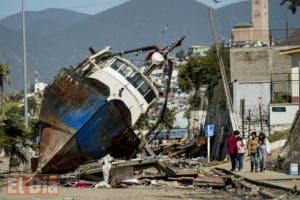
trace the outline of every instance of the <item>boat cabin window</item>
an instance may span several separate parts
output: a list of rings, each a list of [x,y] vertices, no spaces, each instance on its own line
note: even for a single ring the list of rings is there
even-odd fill
[[[145,81],[138,89],[142,95],[146,94],[151,88],[150,87]]]
[[[149,103],[155,98],[155,94],[154,92],[149,85],[145,82],[138,88],[138,91],[144,96],[145,100]]]
[[[124,64],[123,64],[119,70],[119,73],[123,75],[125,77],[132,73],[133,71],[134,70],[130,67]]]
[[[144,81],[141,75],[137,72],[134,72],[132,73],[128,76],[126,78],[133,86],[137,88],[137,87],[141,85],[142,81],[143,83]]]
[[[117,71],[122,75],[138,90],[140,94],[144,96],[145,100],[149,103],[156,97],[154,92],[148,84],[143,78],[141,74],[140,73],[136,71],[125,63],[118,60],[116,60],[110,67]]]
[[[133,69],[124,63],[117,60],[118,61],[116,61],[110,66],[124,76],[126,77],[127,76],[133,72]]]

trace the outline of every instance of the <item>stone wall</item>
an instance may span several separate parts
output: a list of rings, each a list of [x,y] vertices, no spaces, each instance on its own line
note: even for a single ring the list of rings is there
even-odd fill
[[[269,128],[267,123],[268,119],[268,114],[270,98],[270,82],[259,82],[241,83],[233,82],[233,107],[236,114],[239,127],[240,130],[242,130],[242,122],[241,103],[241,99],[245,99],[244,128],[245,136],[247,137],[249,132],[261,130],[259,104],[261,107],[261,115],[263,126],[263,132],[267,133],[269,132]],[[250,125],[248,120],[249,114],[250,110]]]
[[[272,73],[290,73],[292,65],[292,58],[287,55],[279,55],[280,51],[281,50],[287,49],[292,47],[280,47],[262,47],[240,48],[231,48],[230,51],[231,73],[231,81],[236,81],[241,83],[248,82],[270,82]]]
[[[272,47],[260,47],[238,48],[230,48],[230,61],[231,65],[230,69],[231,77],[231,81],[233,84],[233,100],[234,110],[239,117],[240,103],[240,99],[245,99],[245,109],[246,115],[249,109],[251,113],[252,122],[255,122],[253,129],[260,130],[259,102],[262,109],[262,120],[267,123],[271,98],[271,81],[279,81],[286,80],[287,73],[291,73],[292,66],[296,57],[288,55],[281,55],[279,51],[294,48],[290,46],[276,46]],[[267,124],[263,124],[264,132],[270,131]],[[297,110],[290,112],[292,116]],[[289,126],[291,124],[294,116],[290,120]],[[284,123],[279,122],[279,124],[286,124],[286,119]],[[271,133],[273,128],[271,127]]]

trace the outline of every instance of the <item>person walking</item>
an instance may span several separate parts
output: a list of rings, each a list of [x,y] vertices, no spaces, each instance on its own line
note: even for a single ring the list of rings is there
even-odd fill
[[[251,170],[252,173],[255,167],[255,172],[258,172],[258,143],[256,132],[252,132],[248,142],[248,150],[250,158]]]
[[[235,171],[236,169],[236,164],[237,160],[236,162],[237,152],[237,140],[235,135],[238,135],[239,133],[239,131],[234,131],[234,133],[230,133],[227,139],[227,151],[230,156],[231,162],[231,171]]]
[[[266,160],[268,155],[270,155],[270,145],[268,139],[267,139],[265,134],[261,132],[259,135],[258,140],[258,151],[260,167],[260,172],[265,171],[266,167]]]
[[[242,172],[243,168],[244,154],[245,154],[247,150],[246,146],[243,141],[243,138],[239,136],[237,136],[237,166],[236,166],[240,172],[241,170]]]

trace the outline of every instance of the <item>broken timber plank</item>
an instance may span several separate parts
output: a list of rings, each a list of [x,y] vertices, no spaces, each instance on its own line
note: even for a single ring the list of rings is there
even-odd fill
[[[175,176],[176,176],[176,174],[173,170],[168,167],[162,162],[159,160],[157,160],[158,168],[164,172],[166,172],[164,173],[168,176],[172,176],[170,177]]]

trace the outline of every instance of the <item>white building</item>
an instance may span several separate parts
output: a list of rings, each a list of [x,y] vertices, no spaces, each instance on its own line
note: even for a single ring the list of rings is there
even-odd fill
[[[190,46],[188,49],[187,56],[206,56],[207,51],[211,48],[208,46],[192,45],[194,46]]]
[[[36,93],[43,92],[48,85],[48,84],[41,82],[35,82],[34,87],[34,93]]]

